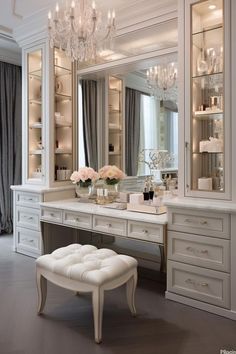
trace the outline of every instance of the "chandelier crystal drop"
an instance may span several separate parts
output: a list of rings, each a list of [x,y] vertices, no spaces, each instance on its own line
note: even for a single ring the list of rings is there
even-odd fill
[[[115,11],[108,11],[107,17],[105,20],[101,11],[97,10],[95,1],[92,2],[88,0],[73,0],[69,6],[67,0],[66,3],[62,8],[57,4],[54,12],[49,11],[48,16],[48,26],[50,45],[52,47],[57,47],[64,50],[66,55],[73,61],[76,60],[80,63],[85,62],[92,62],[96,60],[99,55],[99,52],[111,48],[116,29],[115,20]]]
[[[148,87],[151,91],[151,95],[155,97],[160,100],[168,100],[177,101],[177,66],[175,62],[172,62],[167,64],[160,64],[156,66],[149,68],[146,72],[146,79]]]

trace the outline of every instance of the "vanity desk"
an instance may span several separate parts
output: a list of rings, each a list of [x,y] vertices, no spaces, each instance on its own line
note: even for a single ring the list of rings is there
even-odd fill
[[[58,246],[57,241],[61,242],[63,237],[68,243],[67,234],[72,242],[80,242],[80,231],[88,231],[93,234],[98,233],[98,234],[107,235],[129,239],[137,240],[163,246],[161,248],[161,270],[165,269],[166,250],[167,250],[166,244],[167,214],[156,215],[120,210],[99,205],[92,203],[86,203],[80,202],[75,198],[73,199],[59,200],[57,201],[40,203],[41,213],[40,219],[41,223],[43,244],[43,253],[48,253],[54,248]],[[50,227],[52,223],[57,227],[53,233]],[[59,233],[63,228],[63,231],[59,241]]]

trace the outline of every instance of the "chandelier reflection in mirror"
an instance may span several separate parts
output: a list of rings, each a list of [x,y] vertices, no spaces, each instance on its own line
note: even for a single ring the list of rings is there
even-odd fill
[[[48,12],[48,25],[50,45],[52,47],[57,47],[64,50],[66,55],[73,61],[76,60],[80,63],[85,62],[92,62],[96,60],[100,51],[112,48],[112,43],[115,32],[115,12],[109,10],[107,16],[107,20],[104,20],[102,13],[96,7],[95,1],[92,2],[88,0],[73,0],[69,6],[67,0],[65,5],[60,9],[58,4],[57,4],[54,12]]]
[[[150,67],[146,72],[146,78],[148,87],[152,96],[156,97],[157,99],[167,101],[165,100],[177,101],[177,63],[173,62],[166,64],[160,64],[154,67]]]

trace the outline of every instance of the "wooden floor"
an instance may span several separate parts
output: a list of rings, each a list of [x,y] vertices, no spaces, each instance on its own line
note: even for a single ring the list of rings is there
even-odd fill
[[[95,344],[93,338],[93,321],[91,303],[91,299],[89,295],[76,296],[70,292],[50,284],[48,288],[48,295],[44,316],[36,316],[36,310],[37,296],[35,282],[35,263],[34,259],[12,252],[12,238],[8,236],[0,236],[0,354],[127,354],[220,354],[220,349],[236,350],[236,322],[170,301],[164,299],[164,286],[156,281],[139,278],[136,296],[136,302],[138,314],[136,318],[131,317],[127,307],[124,287],[105,293],[105,302],[103,322],[103,342],[99,345]]]

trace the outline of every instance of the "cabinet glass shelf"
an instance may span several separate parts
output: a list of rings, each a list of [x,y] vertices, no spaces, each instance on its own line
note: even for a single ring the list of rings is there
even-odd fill
[[[217,29],[221,29],[223,28],[223,24],[221,23],[217,24],[219,25],[213,25],[212,27],[203,29],[203,30],[196,32],[192,33],[193,36],[197,35],[202,34],[213,31]]]
[[[53,66],[55,67],[55,76],[60,77],[60,76],[71,75],[71,69],[66,68],[58,65]]]
[[[41,100],[33,99],[29,99],[29,103],[32,104],[41,105],[42,103],[42,101]]]

